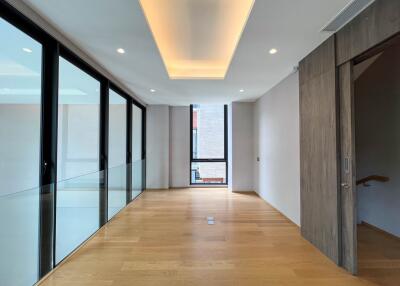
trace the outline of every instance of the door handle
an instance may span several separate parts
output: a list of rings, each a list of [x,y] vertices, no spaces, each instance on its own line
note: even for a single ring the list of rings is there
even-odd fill
[[[47,169],[48,165],[47,161],[44,161],[43,166],[43,174],[46,174]]]
[[[349,184],[347,183],[341,183],[341,187],[346,188],[344,189],[348,189],[349,188]]]

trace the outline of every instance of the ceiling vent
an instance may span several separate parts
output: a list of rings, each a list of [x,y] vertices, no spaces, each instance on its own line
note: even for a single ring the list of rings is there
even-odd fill
[[[322,28],[322,31],[327,32],[335,32],[337,31],[349,22],[366,8],[374,2],[376,0],[353,0],[342,10],[326,25]]]

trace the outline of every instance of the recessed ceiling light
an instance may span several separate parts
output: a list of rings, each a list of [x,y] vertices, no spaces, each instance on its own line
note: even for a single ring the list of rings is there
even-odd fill
[[[122,48],[118,48],[117,51],[118,53],[123,54],[125,53],[125,50]]]
[[[269,53],[272,54],[276,54],[278,52],[277,49],[273,48],[269,50]]]
[[[150,92],[155,93],[157,91],[154,89],[150,89]]]
[[[239,92],[242,93],[244,92],[244,89],[240,89]]]
[[[31,53],[32,53],[32,50],[28,48],[24,48],[22,49],[24,52]]]

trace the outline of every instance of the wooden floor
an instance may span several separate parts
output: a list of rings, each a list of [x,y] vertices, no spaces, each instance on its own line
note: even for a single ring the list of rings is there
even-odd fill
[[[361,224],[358,228],[358,241],[359,275],[361,278],[375,283],[382,286],[400,286],[400,238],[395,238],[370,227]]]
[[[334,286],[375,285],[367,280],[354,277],[336,266],[300,236],[298,227],[292,223],[254,194],[233,194],[224,189],[186,189],[167,191],[147,191],[138,199],[132,203],[105,227],[90,241],[50,275],[41,285],[94,285],[98,286],[107,285],[190,286],[203,285],[238,286],[236,285],[256,286]],[[207,225],[206,216],[214,216],[216,220],[215,225]]]

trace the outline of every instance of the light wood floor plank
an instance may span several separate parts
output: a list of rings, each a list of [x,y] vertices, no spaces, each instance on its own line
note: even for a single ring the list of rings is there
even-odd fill
[[[344,285],[348,286],[375,285],[365,279],[352,276],[338,267],[300,236],[299,229],[282,215],[254,194],[233,194],[224,189],[180,189],[167,191],[147,191],[124,210],[85,245],[41,283],[42,286],[84,285],[109,286],[141,285],[145,286],[200,286],[227,285],[266,286],[306,286],[333,286]],[[209,215],[215,217],[215,225],[208,225],[206,219]]]

